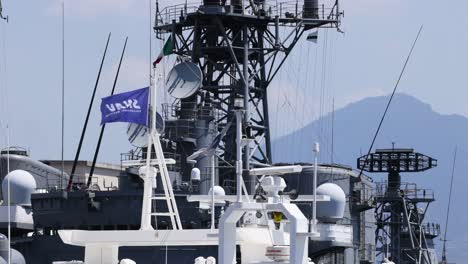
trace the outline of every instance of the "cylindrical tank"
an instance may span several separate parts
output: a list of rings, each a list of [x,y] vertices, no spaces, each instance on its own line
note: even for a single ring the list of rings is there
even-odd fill
[[[36,181],[32,174],[26,171],[22,170],[15,170],[7,174],[2,183],[2,193],[7,194],[8,192],[8,182],[10,186],[10,200],[11,204],[24,205],[31,205],[31,195],[36,189]],[[8,195],[5,195],[4,200],[8,201]]]
[[[325,195],[330,197],[330,201],[317,202],[317,216],[321,221],[334,223],[343,218],[346,202],[346,196],[344,192],[337,184],[331,183],[325,183],[317,187],[317,195]]]
[[[196,121],[196,127],[195,131],[197,140],[197,150],[209,146],[213,140],[215,136],[213,133],[215,130],[212,123],[207,120],[200,120]],[[198,160],[197,165],[201,172],[201,178],[199,184],[199,190],[201,195],[206,195],[211,187],[211,178],[212,166],[216,166],[216,164],[213,165],[211,157],[203,157]],[[216,174],[217,174],[215,169],[215,184],[216,182]]]
[[[318,19],[319,17],[319,4],[318,0],[304,0],[303,13],[303,18],[307,18]]]

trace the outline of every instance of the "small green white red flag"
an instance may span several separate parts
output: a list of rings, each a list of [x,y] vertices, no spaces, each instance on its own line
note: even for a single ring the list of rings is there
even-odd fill
[[[173,53],[173,42],[171,36],[167,39],[167,40],[162,49],[160,53],[156,59],[153,63],[153,67],[157,67],[155,66],[162,60],[164,56],[167,56]]]

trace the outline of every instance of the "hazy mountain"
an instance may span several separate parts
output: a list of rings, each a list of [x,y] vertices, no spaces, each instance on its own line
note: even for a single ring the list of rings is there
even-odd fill
[[[438,159],[438,167],[417,175],[403,175],[402,182],[416,182],[421,188],[434,189],[437,201],[432,204],[428,216],[430,220],[444,225],[445,219],[454,149],[456,145],[458,149],[454,187],[453,200],[448,231],[448,237],[450,241],[448,247],[449,261],[455,261],[462,264],[468,256],[468,228],[468,212],[463,193],[468,185],[468,178],[464,175],[468,168],[468,119],[458,115],[443,115],[433,111],[430,105],[422,102],[415,98],[404,94],[396,94],[376,141],[374,148],[391,148],[393,142],[396,148],[414,148],[416,151]],[[364,99],[336,111],[333,118],[330,114],[314,122],[291,134],[278,139],[273,142],[273,157],[275,162],[307,161],[311,162],[313,157],[312,146],[316,140],[321,143],[320,163],[331,163],[332,125],[333,120],[333,162],[349,165],[356,167],[356,159],[362,154],[366,154],[371,143],[372,139],[388,100],[387,96]],[[383,175],[373,175],[376,182],[381,180]]]

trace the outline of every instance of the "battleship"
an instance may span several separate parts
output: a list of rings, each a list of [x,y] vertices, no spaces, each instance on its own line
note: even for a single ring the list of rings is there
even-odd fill
[[[148,126],[129,124],[127,133],[134,148],[122,154],[120,164],[98,163],[99,143],[93,161],[79,160],[80,142],[75,160],[33,160],[26,149],[10,146],[0,152],[0,179],[2,183],[0,211],[0,233],[8,235],[0,235],[0,263],[217,263],[270,263],[363,264],[367,263],[434,264],[439,262],[434,247],[435,240],[440,234],[440,225],[427,221],[426,212],[436,196],[433,192],[401,180],[403,175],[425,171],[437,166],[437,160],[408,148],[377,149],[373,152],[356,158],[356,167],[338,164],[318,164],[319,143],[314,146],[315,162],[286,164],[272,159],[268,88],[299,41],[316,41],[318,28],[340,29],[342,13],[338,1],[320,1],[205,0],[201,2],[161,6],[157,1],[153,28],[156,39],[165,43],[161,56],[154,64],[150,93]],[[171,102],[163,102],[156,94],[157,89],[165,89],[172,97]],[[385,173],[389,176],[382,184],[372,181],[373,173]],[[174,66],[166,72],[165,55],[176,58]],[[83,135],[89,118],[88,110]]]

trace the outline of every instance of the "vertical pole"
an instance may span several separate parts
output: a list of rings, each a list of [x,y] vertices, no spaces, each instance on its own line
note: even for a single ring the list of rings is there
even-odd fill
[[[62,101],[61,110],[62,112],[61,119],[61,166],[62,168],[60,184],[61,188],[63,186],[64,170],[64,126],[65,118],[64,113],[65,109],[64,105],[65,93],[65,68],[64,70],[65,64],[65,22],[64,15],[65,17],[64,5],[64,1],[62,1]]]
[[[69,179],[67,187],[67,191],[69,191],[73,183],[73,179],[76,169],[77,163],[79,159],[80,154],[84,138],[87,128],[91,111],[98,85],[104,61],[106,56],[107,50],[111,35],[111,33],[109,33],[107,41],[99,70],[94,89],[92,95],[88,110],[83,127],[78,147],[69,177]]]
[[[275,47],[279,46],[279,16],[276,16],[275,19]]]
[[[214,230],[215,228],[215,194],[214,190],[215,184],[215,156],[214,153],[211,157],[211,164],[212,162],[211,171],[212,176],[211,183],[211,205],[212,209],[211,214],[211,230]]]
[[[150,163],[153,143],[152,139],[155,126],[156,112],[155,105],[154,101],[156,96],[156,87],[155,89],[156,82],[154,79],[156,75],[156,70],[154,67],[153,73],[153,77],[150,86],[150,96],[148,102],[148,111],[151,112],[151,121],[148,125],[148,131],[149,129],[148,138],[146,158],[146,173],[144,179],[144,190],[142,203],[141,224],[140,230],[152,230],[153,228],[151,225],[151,210],[152,202],[151,195],[152,197],[153,187],[152,182],[153,178],[151,174],[150,176],[151,170]],[[160,156],[156,158],[161,158]]]
[[[249,100],[250,96],[249,89],[249,73],[248,68],[249,60],[248,56],[249,52],[249,47],[248,30],[247,26],[243,26],[243,42],[244,46],[243,55],[243,73],[244,81],[243,79],[244,85],[244,123],[247,127],[250,122],[250,117]],[[250,171],[250,145],[248,142],[244,148],[244,158],[243,158],[245,166],[246,171]],[[252,176],[250,179],[250,184],[249,189],[252,194],[255,194],[256,176]],[[246,135],[249,139],[249,132],[247,129]]]
[[[241,146],[242,124],[242,112],[241,110],[237,110],[235,111],[236,117],[236,155],[237,159],[236,164],[236,180],[237,188],[236,186],[237,192],[237,202],[241,203],[242,199],[242,167],[243,169],[242,162],[242,153]]]
[[[317,196],[316,192],[317,186],[317,179],[318,163],[319,143],[315,142],[313,150],[314,154],[314,166],[313,185],[313,207],[312,218],[311,229],[312,233],[317,231],[316,227],[317,221],[317,216],[316,212],[317,206]]]
[[[106,125],[106,124],[101,125],[101,129],[97,145],[95,151],[92,164],[88,178],[87,185],[90,186],[92,177],[94,173],[95,167],[101,144],[103,135]],[[116,85],[120,71],[121,66],[125,52],[128,40],[128,37],[126,37],[125,43],[122,51],[117,71],[114,81],[113,88],[112,87],[111,95],[113,95],[114,94]]]
[[[8,208],[7,206],[8,212],[8,260],[8,264],[11,264],[11,205],[10,184],[10,177],[8,177],[7,186],[7,190],[8,196],[7,194],[8,204]],[[10,172],[10,136],[9,125],[7,125],[7,172],[7,176]]]

